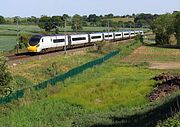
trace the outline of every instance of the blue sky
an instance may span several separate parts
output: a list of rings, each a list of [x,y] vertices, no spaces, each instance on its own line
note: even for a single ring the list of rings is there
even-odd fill
[[[78,14],[82,15],[86,15],[93,14],[94,13],[98,15],[102,14],[102,15],[110,13],[112,13],[115,15],[122,15],[136,13],[134,14],[141,13],[156,13],[160,14],[169,12],[173,12],[175,10],[179,10],[180,12],[180,0],[1,0],[0,5],[0,15],[7,17],[19,16],[23,17],[32,16],[36,16],[40,17],[42,15],[46,15],[50,16],[55,15],[61,15],[65,13],[71,15]]]

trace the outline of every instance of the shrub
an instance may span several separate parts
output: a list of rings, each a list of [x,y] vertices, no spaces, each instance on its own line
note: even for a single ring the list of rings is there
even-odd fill
[[[7,64],[7,60],[3,57],[0,57],[0,97],[10,94],[12,90],[10,86],[12,79],[11,73],[9,72]]]

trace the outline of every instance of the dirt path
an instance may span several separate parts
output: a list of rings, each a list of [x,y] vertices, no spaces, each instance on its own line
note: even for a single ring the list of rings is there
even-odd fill
[[[160,62],[150,62],[150,67],[148,68],[153,69],[180,69],[180,62],[168,62],[164,63]]]

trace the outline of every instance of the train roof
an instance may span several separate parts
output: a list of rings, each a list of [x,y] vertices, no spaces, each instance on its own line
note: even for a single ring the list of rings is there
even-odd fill
[[[37,35],[32,36],[35,37],[39,37],[37,38],[47,37],[50,36],[48,37],[57,36],[66,36],[63,34],[51,34],[49,35],[39,34]],[[77,34],[79,33],[75,34],[66,34],[69,35],[81,35],[94,34],[106,34],[109,32],[94,32],[92,33],[81,33]],[[119,30],[121,31],[110,32],[108,33],[112,33],[125,32],[135,32],[140,31],[138,32],[143,32],[143,30]]]

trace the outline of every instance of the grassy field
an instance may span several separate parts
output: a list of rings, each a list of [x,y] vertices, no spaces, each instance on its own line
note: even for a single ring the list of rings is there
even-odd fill
[[[16,37],[14,36],[0,36],[0,52],[5,51],[11,50],[14,49],[17,42],[16,41]]]
[[[126,22],[130,21],[134,22],[134,18],[112,18],[109,20],[111,20],[115,22],[120,22],[118,21]]]
[[[134,110],[145,112],[142,107],[146,108],[146,105],[152,105],[146,96],[154,87],[155,83],[152,79],[157,74],[168,71],[174,72],[174,70],[156,70],[148,69],[147,61],[136,62],[122,61],[126,56],[130,55],[137,48],[142,45],[138,42],[130,42],[121,44],[116,47],[121,49],[120,54],[100,65],[87,70],[81,74],[67,80],[66,80],[64,84],[60,83],[53,88],[49,87],[45,90],[39,92],[39,93],[31,91],[27,93],[25,98],[11,104],[9,107],[13,106],[13,110],[7,111],[0,115],[0,126],[30,127],[34,126],[38,127],[63,126],[61,127],[79,126],[81,125],[85,127],[92,125],[96,125],[99,123],[103,123],[110,124],[114,123],[112,117],[120,118],[130,113],[134,113]],[[32,83],[40,81],[50,77],[44,70],[50,67],[55,61],[59,69],[58,72],[62,73],[74,67],[101,56],[103,55],[93,51],[79,52],[78,54],[65,56],[64,55],[40,61],[34,61],[26,63],[10,68],[11,71],[17,80],[22,81],[18,87],[23,87],[24,84],[28,85],[27,80]],[[165,61],[167,57],[163,57],[159,60]],[[167,54],[171,50],[166,50]],[[157,50],[157,52],[162,52],[161,50]],[[122,123],[127,122],[122,120]],[[158,56],[154,55],[152,56],[156,57]],[[151,48],[155,47],[146,47]]]
[[[135,50],[133,54],[123,59],[124,61],[129,62],[149,62],[153,61],[166,62],[180,62],[180,50],[178,49],[169,48],[153,47],[147,46],[143,46],[141,47],[136,50]]]

